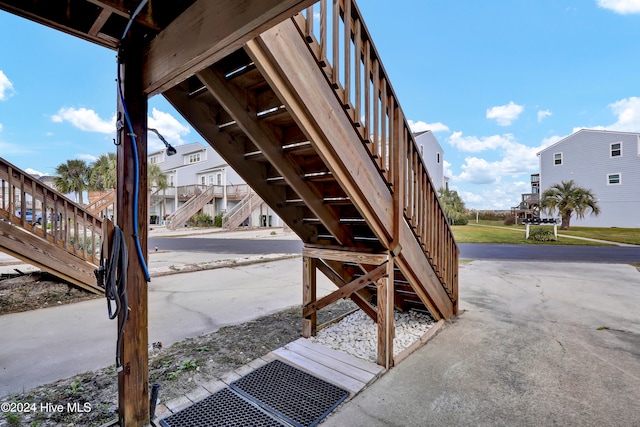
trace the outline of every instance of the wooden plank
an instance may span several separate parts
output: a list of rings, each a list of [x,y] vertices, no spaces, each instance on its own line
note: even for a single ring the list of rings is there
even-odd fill
[[[97,267],[51,243],[45,241],[28,232],[10,224],[4,221],[0,221],[0,250],[14,257],[24,261],[93,293],[101,294],[105,291],[96,285],[96,280],[93,271]]]
[[[385,263],[375,269],[360,277],[341,287],[336,291],[324,297],[317,301],[313,301],[303,304],[303,316],[315,315],[315,312],[342,298],[349,297],[356,292],[373,282],[374,282],[387,273],[387,268]],[[304,337],[309,337],[303,334]]]
[[[340,243],[345,245],[354,246],[352,239],[344,228],[339,225],[339,214],[330,207],[324,204],[322,194],[317,190],[311,187],[303,178],[304,174],[293,159],[282,153],[282,148],[276,135],[253,115],[248,112],[246,103],[243,103],[241,90],[226,82],[223,76],[218,72],[210,68],[198,73],[198,77],[203,82],[224,108],[236,121],[239,126],[260,150],[269,161],[279,172],[307,206],[335,238]]]
[[[356,394],[366,386],[366,383],[357,380],[334,370],[285,348],[280,348],[273,351],[281,360],[288,362],[307,372],[347,390],[352,394]]]
[[[346,262],[352,262],[358,264],[379,265],[388,260],[388,254],[375,254],[359,251],[352,249],[339,250],[335,249],[326,249],[309,245],[305,245],[303,248],[303,256],[327,260]]]
[[[351,300],[369,316],[374,322],[377,321],[377,312],[375,308],[366,300],[361,296],[356,293],[350,296]],[[344,286],[346,283],[343,278],[339,276],[328,266],[324,263],[320,262],[321,263],[317,263],[317,268],[338,287]]]
[[[303,308],[314,304],[316,300],[316,263],[317,263],[316,259],[305,256],[303,256]],[[316,335],[317,323],[316,309],[310,310],[312,311],[303,312],[302,331],[302,336],[306,338]]]
[[[213,3],[209,0],[197,0],[151,41],[144,55],[143,84],[144,91],[150,96],[163,92],[228,55],[264,31],[316,2],[318,0],[219,0]]]
[[[344,352],[336,350],[321,344],[316,343],[308,339],[300,338],[293,342],[301,347],[305,347],[311,351],[317,353],[330,357],[346,364],[347,365],[366,372],[375,376],[377,376],[383,372],[384,372],[384,368],[374,363],[372,363],[360,358],[352,356]],[[348,371],[343,373],[348,374]]]
[[[370,156],[346,114],[327,114],[327,112],[343,110],[341,106],[304,42],[293,22],[285,21],[274,29],[262,34],[259,38],[248,43],[246,49],[273,89],[279,96],[338,181],[382,243],[389,244],[392,227],[392,211],[391,194],[371,161]],[[352,174],[352,170],[358,170],[359,174]]]
[[[312,350],[305,346],[302,346],[295,341],[284,346],[284,348],[316,362],[331,369],[365,384],[367,384],[376,377],[375,375],[360,369],[350,364],[329,356],[323,353]]]
[[[394,319],[394,263],[392,258],[386,265],[388,272],[387,277],[382,278],[377,281],[378,323],[378,335],[377,364],[384,366],[387,370],[391,368],[393,364],[393,339],[395,334]]]
[[[148,219],[147,168],[147,120],[148,100],[142,86],[142,46],[144,42],[144,36],[134,26],[128,36],[127,47],[121,57],[120,74],[122,78],[122,90],[130,123],[125,125],[119,136],[121,144],[117,146],[117,191],[116,196],[117,222],[124,235],[124,242],[128,249],[128,267],[126,272],[128,308],[124,303],[124,309],[119,312],[118,325],[127,317],[121,342],[121,353],[122,368],[118,373],[118,408],[120,425],[124,427],[147,425],[150,419],[148,359],[148,305],[147,284],[142,263],[136,250],[136,241],[134,235],[138,237],[143,259],[148,261],[147,248]],[[138,224],[134,225],[133,217],[136,208],[133,204],[134,195],[137,191],[138,197]],[[118,101],[118,111],[124,119],[124,108],[119,96]],[[127,129],[129,124],[137,137],[133,139],[131,132]],[[138,166],[136,171],[136,155]]]

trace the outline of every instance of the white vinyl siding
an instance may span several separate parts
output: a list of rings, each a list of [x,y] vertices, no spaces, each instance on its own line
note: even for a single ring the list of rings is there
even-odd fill
[[[640,174],[640,157],[634,152],[638,142],[638,133],[607,131],[585,129],[577,132],[540,152],[540,189],[541,193],[553,185],[564,181],[573,180],[575,184],[591,190],[596,197],[601,213],[598,217],[587,214],[584,219],[572,218],[571,224],[578,226],[613,227],[640,227],[640,216],[628,214],[631,212],[640,212]],[[555,153],[562,153],[562,166],[554,165]],[[620,142],[620,156],[612,157],[612,146],[616,148]],[[629,147],[632,147],[633,155],[629,155]]]

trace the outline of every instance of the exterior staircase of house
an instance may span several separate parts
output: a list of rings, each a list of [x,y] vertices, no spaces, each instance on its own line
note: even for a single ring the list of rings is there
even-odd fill
[[[201,210],[208,203],[216,197],[217,191],[216,192],[218,186],[213,185],[209,185],[202,191],[197,194],[195,194],[185,203],[181,206],[172,214],[168,218],[169,222],[166,227],[171,230],[175,230],[184,224],[194,215]]]
[[[379,326],[379,364],[390,365],[393,308],[428,310],[435,319],[448,318],[457,313],[458,293],[458,249],[411,131],[358,9],[353,1],[330,2],[323,0],[303,12],[265,32],[228,56],[165,92],[164,96],[223,157],[304,242],[303,336],[315,334],[315,312],[341,297],[351,297]],[[317,300],[315,294],[315,273],[321,270],[339,289],[328,297]]]
[[[244,223],[245,220],[251,215],[254,210],[260,206],[263,202],[262,198],[256,193],[250,192],[238,203],[226,212],[222,219],[222,228],[226,230],[234,230]]]
[[[87,210],[90,214],[94,216],[98,216],[107,210],[111,207],[114,212],[115,210],[115,201],[116,193],[115,189],[111,189],[103,194],[102,196],[85,206],[85,210]]]
[[[84,208],[0,157],[0,251],[22,260],[73,284],[95,293],[104,293],[103,289],[97,286],[94,271],[99,262],[99,254],[103,230],[103,221]]]

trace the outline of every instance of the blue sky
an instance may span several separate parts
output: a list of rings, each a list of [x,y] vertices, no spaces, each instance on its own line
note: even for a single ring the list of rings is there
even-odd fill
[[[538,171],[537,151],[584,127],[640,133],[640,0],[399,0],[392,2],[377,0],[360,0],[359,6],[406,116],[415,130],[432,129],[445,152],[445,172],[450,178],[450,187],[457,190],[470,209],[508,209],[520,200],[520,193],[529,191],[529,175]],[[52,174],[57,165],[73,157],[91,161],[101,153],[113,151],[114,119],[116,104],[116,53],[0,11],[0,157],[33,173]],[[160,95],[149,101],[149,126],[157,128],[171,143],[178,145],[202,140]],[[163,146],[152,133],[148,144],[151,151]]]

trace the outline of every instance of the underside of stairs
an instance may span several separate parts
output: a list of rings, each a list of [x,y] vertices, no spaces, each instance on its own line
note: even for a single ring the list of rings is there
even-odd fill
[[[163,94],[172,104],[304,242],[305,280],[304,299],[305,335],[314,334],[315,311],[342,297],[350,297],[375,320],[380,322],[382,302],[391,308],[428,310],[435,319],[448,318],[457,312],[457,262],[458,250],[415,142],[354,4],[348,1],[337,12],[339,18],[351,23],[345,38],[352,45],[341,53],[357,51],[355,65],[339,77],[337,61],[322,60],[315,55],[322,50],[303,14],[288,20]],[[315,295],[315,273],[318,269],[340,288],[330,298],[317,301]],[[385,277],[392,285],[380,287]],[[305,16],[314,15],[311,7]]]

